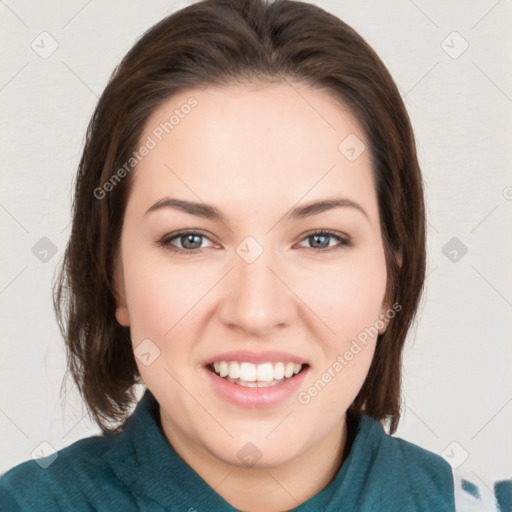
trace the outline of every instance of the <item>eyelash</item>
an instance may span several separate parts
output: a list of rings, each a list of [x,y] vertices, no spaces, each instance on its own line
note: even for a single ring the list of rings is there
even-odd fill
[[[177,247],[170,243],[172,241],[183,236],[194,235],[209,239],[208,235],[201,231],[191,230],[189,231],[182,231],[166,235],[158,242],[158,245],[174,253],[181,255],[187,255],[198,254],[203,252],[200,248],[194,249],[186,249]],[[309,248],[318,253],[330,252],[333,248],[352,247],[352,241],[348,237],[336,232],[328,230],[317,230],[319,231],[308,232],[301,240],[301,241],[305,240],[316,235],[325,236],[336,239],[339,243],[337,246],[322,248]]]

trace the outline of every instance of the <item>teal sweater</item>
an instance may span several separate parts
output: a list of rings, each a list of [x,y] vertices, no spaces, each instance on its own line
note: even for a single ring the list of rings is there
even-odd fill
[[[80,440],[57,452],[57,458],[52,462],[50,458],[26,461],[16,466],[0,477],[0,511],[5,512],[50,512],[54,511],[95,512],[165,511],[198,512],[236,511],[182,459],[177,454],[164,436],[159,426],[158,403],[147,389],[122,433],[109,433]],[[452,472],[449,466],[441,457],[403,440],[386,435],[378,421],[363,415],[358,427],[349,455],[329,485],[307,501],[293,510],[299,512],[353,512],[360,511],[393,512],[403,511],[454,512],[454,492]]]

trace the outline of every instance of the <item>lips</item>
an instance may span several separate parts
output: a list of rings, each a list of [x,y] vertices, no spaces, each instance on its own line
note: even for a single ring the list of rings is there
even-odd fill
[[[218,394],[232,403],[244,407],[262,407],[274,405],[287,398],[302,382],[309,365],[304,359],[292,354],[277,351],[258,353],[246,351],[235,351],[217,355],[206,362],[205,367],[213,388]]]

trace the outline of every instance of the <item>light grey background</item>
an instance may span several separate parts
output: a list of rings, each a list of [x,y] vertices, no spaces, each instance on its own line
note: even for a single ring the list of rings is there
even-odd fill
[[[444,456],[460,471],[490,488],[494,480],[512,477],[512,376],[510,371],[512,356],[512,266],[512,177],[511,173],[512,133],[512,1],[397,0],[388,2],[316,0],[315,4],[335,14],[355,28],[374,47],[391,71],[403,95],[415,129],[426,189],[429,225],[429,254],[427,286],[416,331],[410,334],[404,362],[404,414],[397,435]],[[1,348],[0,369],[0,473],[31,457],[33,453],[48,453],[48,444],[57,450],[99,431],[87,418],[77,393],[71,388],[68,401],[61,405],[59,391],[65,367],[65,351],[50,302],[52,279],[69,234],[72,181],[80,156],[85,129],[98,98],[116,64],[146,29],[189,1],[50,1],[0,0],[0,102],[1,108],[0,141],[1,186],[0,195],[1,256],[0,293]],[[48,56],[53,44],[59,47]]]

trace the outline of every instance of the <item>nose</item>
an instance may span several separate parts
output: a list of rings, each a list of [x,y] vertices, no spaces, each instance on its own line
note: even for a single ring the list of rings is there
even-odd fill
[[[247,335],[263,338],[275,335],[274,331],[290,325],[296,312],[296,298],[286,280],[286,273],[282,271],[277,258],[270,249],[266,249],[254,261],[250,262],[237,254],[234,257],[234,268],[226,277],[223,299],[219,313],[224,324],[230,328],[238,330]]]

